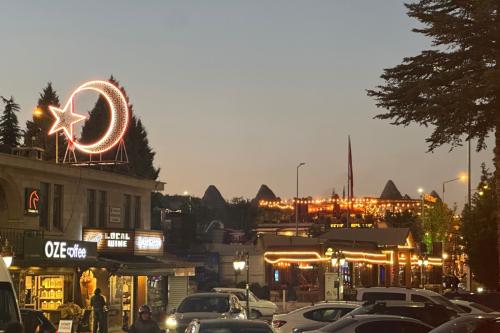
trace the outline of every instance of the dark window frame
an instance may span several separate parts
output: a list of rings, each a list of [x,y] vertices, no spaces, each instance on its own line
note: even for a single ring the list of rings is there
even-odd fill
[[[96,190],[94,189],[87,189],[87,226],[90,227],[96,227],[97,220],[96,219]]]
[[[53,184],[53,192],[52,209],[53,207],[52,216],[52,225],[56,230],[63,231],[64,229],[63,221],[64,199],[64,186],[60,184]]]

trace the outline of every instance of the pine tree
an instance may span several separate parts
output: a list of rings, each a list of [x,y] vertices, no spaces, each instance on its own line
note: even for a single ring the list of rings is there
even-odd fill
[[[463,224],[460,231],[462,235],[470,267],[475,274],[476,280],[485,285],[490,289],[495,289],[496,285],[499,268],[496,249],[496,239],[497,227],[495,219],[496,201],[496,194],[494,190],[495,186],[495,179],[483,164],[481,181],[478,185],[478,190],[472,198],[470,209],[465,209],[462,215]]]
[[[403,59],[402,63],[392,68],[385,69],[381,77],[386,82],[372,90],[368,90],[368,95],[377,99],[377,106],[389,110],[375,117],[379,119],[390,119],[394,125],[408,126],[413,123],[434,127],[434,131],[427,140],[430,151],[444,144],[451,144],[452,148],[461,145],[464,140],[478,139],[477,150],[485,149],[485,140],[494,130],[496,140],[495,159],[497,196],[500,196],[500,11],[500,2],[496,0],[461,1],[455,0],[422,0],[406,5],[409,16],[418,19],[424,26],[413,30],[433,39],[432,49],[422,51],[419,55]],[[500,233],[500,200],[495,213],[498,233]],[[497,251],[500,251],[500,234],[497,234]],[[500,275],[497,280],[500,287]]]
[[[20,111],[20,106],[15,102],[13,97],[11,95],[10,99],[6,99],[5,97],[1,96],[2,101],[6,104],[2,115],[0,118],[0,143],[6,146],[11,148],[19,146],[19,139],[22,137],[18,122],[18,119],[15,113]]]
[[[121,90],[127,101],[131,117],[130,117],[128,130],[124,136],[124,140],[129,160],[128,165],[98,167],[103,170],[116,172],[151,179],[156,179],[159,173],[159,169],[154,168],[153,162],[155,154],[149,144],[146,131],[140,119],[135,116],[133,111],[133,107],[129,102],[129,98],[125,90],[113,76],[108,80]],[[105,98],[100,95],[94,107],[89,113],[89,117],[86,121],[83,127],[80,141],[86,143],[93,142],[104,134],[110,121],[110,115],[109,106]],[[114,160],[116,153],[116,148],[105,153],[100,157],[104,160]],[[79,158],[86,158],[83,155]]]
[[[54,119],[48,107],[53,106],[60,107],[60,103],[59,98],[56,92],[52,87],[52,83],[48,81],[47,85],[40,94],[37,105],[37,113],[34,113],[32,120],[28,120],[26,124],[26,129],[24,137],[24,146],[33,146],[45,149],[44,159],[49,160],[55,160],[56,153],[55,144],[56,137],[58,137],[59,151],[59,160],[64,153],[64,144],[65,140],[63,136],[55,134],[51,135],[48,134],[51,127],[54,121]]]

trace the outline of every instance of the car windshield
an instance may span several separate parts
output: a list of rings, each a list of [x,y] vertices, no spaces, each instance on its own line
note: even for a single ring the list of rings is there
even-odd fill
[[[434,333],[470,333],[474,332],[483,319],[472,317],[462,317],[457,319],[443,324],[432,331]]]
[[[15,297],[10,283],[4,282],[0,282],[0,330],[5,330],[9,324],[20,321],[18,315]]]
[[[181,304],[178,309],[178,312],[182,313],[193,312],[210,312],[223,313],[229,311],[229,302],[228,297],[187,297]]]
[[[236,325],[224,325],[219,323],[217,324],[201,324],[199,331],[199,333],[273,333],[270,328],[263,325],[261,326]]]
[[[459,313],[465,313],[465,311],[455,304],[454,305],[451,301],[444,297],[440,295],[435,295],[437,296],[431,296],[431,299],[435,302],[453,310]]]

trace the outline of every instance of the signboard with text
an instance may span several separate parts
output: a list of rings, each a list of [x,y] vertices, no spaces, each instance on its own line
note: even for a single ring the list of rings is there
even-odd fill
[[[93,242],[97,244],[97,251],[100,253],[132,253],[138,255],[163,255],[164,239],[163,234],[159,231],[137,230],[103,229],[83,229],[83,240],[87,242]]]
[[[95,260],[97,257],[96,243],[77,241],[34,238],[26,237],[24,246],[25,258],[35,259],[63,261],[72,261]]]

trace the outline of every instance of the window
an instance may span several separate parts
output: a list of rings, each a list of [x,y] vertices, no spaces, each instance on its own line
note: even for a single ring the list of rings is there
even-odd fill
[[[411,301],[417,302],[421,302],[425,303],[428,302],[432,302],[429,298],[419,295],[415,294],[411,294]]]
[[[58,230],[63,231],[63,186],[61,185],[56,184],[54,185],[53,204],[53,224],[54,228]]]
[[[339,319],[343,314],[343,309],[337,308],[321,308],[323,309],[318,309],[306,312],[303,316],[308,319],[315,321],[322,322],[333,322]]]
[[[49,229],[49,202],[50,184],[42,182],[40,185],[40,190],[39,213],[39,226],[44,229]]]
[[[180,305],[177,312],[181,313],[198,312],[212,312],[223,313],[229,311],[229,297],[202,297],[192,296],[184,299]]]
[[[107,201],[107,192],[105,191],[99,191],[99,196],[98,215],[98,222],[100,227],[105,227],[107,220],[106,222],[107,213],[106,215]]]
[[[365,301],[374,302],[380,300],[405,300],[407,296],[403,293],[397,293],[377,292],[365,292],[362,297],[362,300]]]
[[[124,204],[123,202],[124,210],[123,208],[124,214],[124,227],[128,229],[131,228],[131,196],[126,194],[124,196]]]
[[[7,328],[8,325],[12,323],[18,322],[21,320],[18,316],[16,302],[14,294],[12,288],[11,284],[7,282],[0,282],[0,330],[3,331]]]
[[[95,227],[96,225],[96,191],[88,188],[87,193],[87,226],[90,227]]]
[[[134,199],[134,208],[135,206],[134,213],[134,228],[139,229],[141,226],[141,197],[139,196],[135,196]]]

